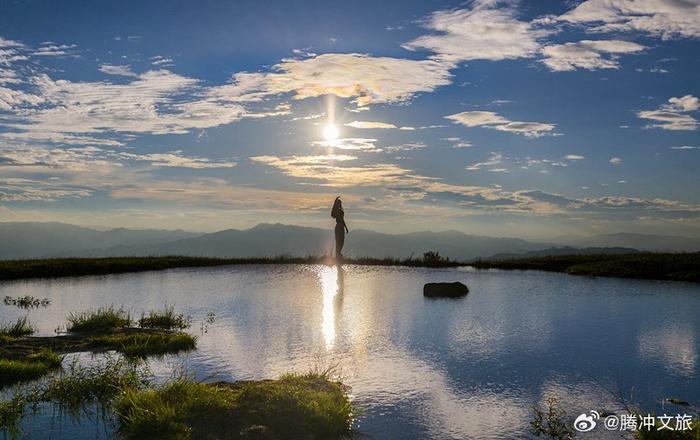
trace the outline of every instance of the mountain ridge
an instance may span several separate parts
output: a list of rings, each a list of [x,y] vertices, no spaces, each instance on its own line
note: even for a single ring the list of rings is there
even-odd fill
[[[331,254],[333,247],[333,230],[306,226],[277,223],[261,223],[248,229],[226,229],[210,233],[199,233],[177,230],[115,228],[105,231],[57,222],[0,222],[0,258],[89,257],[167,255],[226,257],[256,257],[276,255],[301,256]],[[560,255],[564,252],[579,253],[601,252],[606,253],[632,252],[637,250],[683,252],[700,251],[700,238],[627,233],[603,234],[587,237],[563,237],[541,242],[512,237],[497,237],[468,234],[455,230],[443,231],[420,231],[398,234],[390,234],[357,228],[349,233],[344,254],[355,257],[390,257],[403,258],[420,255],[427,251],[438,251],[443,255],[453,259],[498,258],[527,255]]]

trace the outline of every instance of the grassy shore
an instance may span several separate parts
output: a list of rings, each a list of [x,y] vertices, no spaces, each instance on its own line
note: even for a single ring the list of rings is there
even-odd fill
[[[275,380],[262,380],[205,384],[185,377],[176,378],[162,385],[156,385],[144,365],[109,359],[104,364],[83,368],[77,363],[35,385],[20,389],[8,400],[0,400],[0,432],[4,432],[12,438],[22,438],[21,419],[33,416],[33,408],[40,404],[52,404],[62,414],[72,415],[78,420],[96,408],[109,424],[116,427],[120,439],[143,440],[158,438],[178,440],[201,439],[304,439],[315,440],[351,438],[353,410],[346,386],[330,378],[329,372],[312,372],[305,374],[287,374]]]
[[[631,278],[685,281],[700,282],[700,253],[634,253],[636,254],[590,255],[573,255],[501,260],[481,261],[472,262],[471,266],[481,269],[534,270],[561,272],[578,275]]]
[[[379,266],[432,267],[453,267],[469,265],[479,269],[512,269],[552,271],[580,275],[686,281],[700,281],[700,253],[645,253],[623,254],[575,255],[497,260],[479,260],[468,263],[451,260],[441,256],[436,252],[426,252],[422,257],[402,259],[392,258],[344,258],[343,264]],[[19,260],[0,260],[0,280],[4,280],[112,274],[158,270],[186,267],[205,267],[229,265],[258,264],[336,264],[334,259],[321,256],[295,257],[239,258],[229,259],[198,257],[165,256],[161,257],[70,258]]]
[[[335,264],[335,260],[322,256],[294,257],[283,256],[260,258],[219,258],[168,256],[160,257],[125,257],[103,258],[67,258],[16,260],[0,260],[0,280],[65,277],[69,276],[100,275],[158,270],[186,267],[205,267],[229,265],[256,264]],[[343,264],[377,265],[390,266],[453,267],[461,264],[440,256],[436,253],[427,253],[421,258],[411,258],[405,259],[385,258],[381,259],[373,258],[347,258],[343,260]]]

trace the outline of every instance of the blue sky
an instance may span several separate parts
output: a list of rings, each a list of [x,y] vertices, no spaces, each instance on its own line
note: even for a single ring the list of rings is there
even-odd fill
[[[700,78],[700,0],[589,0],[581,2],[528,2],[480,0],[465,2],[356,2],[155,2],[76,2],[24,1],[2,2],[0,18],[0,221],[60,221],[89,226],[163,228],[209,231],[268,222],[328,226],[331,199],[342,193],[351,227],[394,232],[453,229],[470,233],[540,238],[570,234],[637,232],[700,235],[700,137]],[[334,125],[337,138],[324,138],[324,127]]]

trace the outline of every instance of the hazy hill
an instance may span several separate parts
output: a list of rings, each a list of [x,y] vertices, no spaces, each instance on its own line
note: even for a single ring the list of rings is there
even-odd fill
[[[300,256],[330,254],[333,249],[333,230],[277,224],[262,224],[247,230],[232,229],[206,234],[196,234],[180,231],[129,230],[125,229],[103,231],[57,223],[0,223],[0,239],[3,244],[0,258],[24,258],[54,256],[124,256],[175,255],[229,257],[250,257],[280,255]],[[349,256],[396,257],[420,256],[424,251],[437,250],[442,254],[454,259],[467,259],[507,252],[517,253],[543,249],[551,245],[534,243],[515,238],[502,238],[467,235],[456,231],[434,232],[420,232],[395,235],[363,230],[353,230],[348,238],[344,253]]]
[[[512,259],[533,258],[549,256],[580,255],[605,255],[630,254],[639,253],[640,251],[632,248],[616,247],[593,247],[577,248],[568,246],[562,247],[554,247],[536,251],[532,251],[521,253],[508,253],[496,254],[488,258],[491,260],[501,260]]]
[[[643,234],[631,233],[615,233],[611,234],[602,234],[589,237],[578,236],[570,237],[559,237],[552,240],[558,243],[578,247],[626,247],[646,251],[671,252],[695,252],[700,251],[700,238],[680,236]]]
[[[174,255],[232,257],[250,257],[280,255],[302,256],[328,254],[332,253],[334,240],[332,230],[277,224],[261,224],[248,230],[228,230],[156,245],[134,246],[106,250],[106,255]],[[429,250],[438,250],[441,254],[454,259],[466,259],[508,251],[526,251],[545,248],[547,245],[532,243],[520,239],[471,236],[454,231],[438,232],[423,232],[393,235],[364,230],[353,230],[348,237],[344,251],[347,256],[383,257],[387,256],[398,257],[418,256]]]
[[[45,256],[59,256],[71,254],[90,255],[115,246],[132,246],[140,243],[150,245],[157,244],[198,235],[180,230],[175,231],[161,230],[133,230],[120,228],[106,231],[100,231],[93,229],[60,223],[40,223],[28,222],[26,223],[0,223],[0,259],[17,258],[25,258]]]
[[[333,230],[278,224],[262,224],[247,230],[230,229],[212,233],[200,234],[183,231],[115,229],[104,231],[58,223],[0,223],[0,259],[72,256],[130,256],[173,255],[227,257],[252,257],[282,255],[299,256],[330,254],[333,248]],[[700,250],[700,239],[632,234],[612,234],[589,237],[568,237],[546,243],[538,243],[516,238],[505,238],[469,235],[456,231],[430,232],[418,232],[394,235],[365,230],[352,230],[346,242],[345,255],[357,257],[399,257],[420,256],[424,251],[435,250],[453,259],[466,260],[496,256],[500,258],[522,255],[531,256],[596,253],[630,253],[636,250],[695,251]],[[552,247],[566,239],[570,240],[569,247]]]

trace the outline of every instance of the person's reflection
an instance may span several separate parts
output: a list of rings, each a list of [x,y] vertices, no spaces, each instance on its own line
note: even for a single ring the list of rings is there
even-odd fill
[[[332,349],[334,344],[339,323],[344,293],[344,269],[339,265],[334,266],[326,266],[321,269],[320,276],[323,298],[322,323],[322,332],[326,345],[327,350]]]

